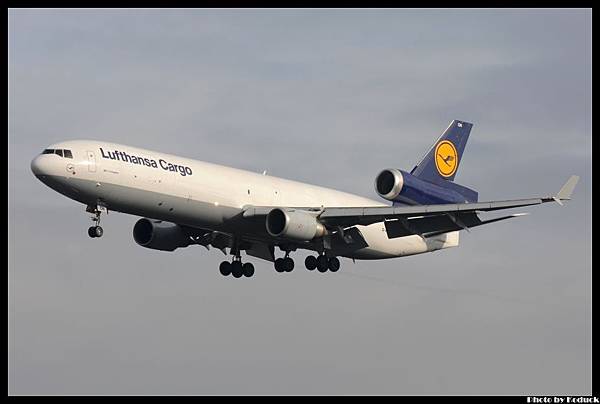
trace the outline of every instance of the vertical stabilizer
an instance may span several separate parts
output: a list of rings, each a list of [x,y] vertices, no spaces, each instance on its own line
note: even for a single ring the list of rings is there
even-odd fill
[[[447,181],[453,181],[455,177],[468,140],[471,129],[473,125],[465,121],[453,120],[449,126],[424,157],[410,173],[423,180],[437,184],[442,185]]]

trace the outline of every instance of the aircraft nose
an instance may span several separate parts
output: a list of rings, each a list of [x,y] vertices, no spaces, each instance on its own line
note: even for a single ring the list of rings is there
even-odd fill
[[[31,169],[34,174],[34,175],[39,176],[44,175],[48,173],[48,165],[46,159],[47,161],[47,156],[41,155],[37,155],[31,162]]]

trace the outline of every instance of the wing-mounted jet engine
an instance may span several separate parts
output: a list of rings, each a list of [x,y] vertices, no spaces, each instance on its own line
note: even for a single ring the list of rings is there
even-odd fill
[[[289,209],[275,208],[270,211],[266,217],[266,227],[267,231],[271,236],[298,241],[309,241],[315,238],[321,237],[327,233],[326,228],[317,220],[316,216],[306,211]]]
[[[144,247],[164,251],[173,251],[178,248],[186,247],[193,243],[182,227],[176,224],[142,218],[135,223],[133,230],[133,236],[136,243]]]

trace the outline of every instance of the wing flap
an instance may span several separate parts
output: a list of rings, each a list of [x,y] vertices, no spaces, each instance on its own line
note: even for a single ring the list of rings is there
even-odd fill
[[[341,255],[349,253],[369,246],[369,245],[362,234],[359,229],[355,227],[352,227],[344,230],[344,238],[339,234],[335,234],[329,241],[331,250],[335,251],[336,254]]]
[[[474,212],[467,215],[456,215],[454,220],[447,215],[431,216],[401,220],[393,220],[385,221],[385,225],[387,234],[390,239],[417,234],[427,238],[432,237],[453,231],[463,230],[465,225],[467,229],[507,219],[525,215],[528,213],[519,213],[500,217],[482,221]],[[455,221],[456,219],[460,220],[460,224]]]
[[[355,224],[366,225],[389,219],[404,217],[408,218],[412,216],[434,216],[443,213],[463,213],[481,211],[490,211],[520,207],[540,204],[546,202],[553,201],[553,198],[533,198],[526,199],[472,203],[406,206],[348,208],[344,207],[326,208],[319,216],[319,220],[328,225],[351,225]]]
[[[463,229],[457,224],[456,219],[462,224],[467,227],[474,227],[482,221],[473,213],[469,214],[457,215],[454,219],[445,214],[430,216],[424,216],[418,217],[387,220],[384,222],[387,234],[390,239],[416,234],[421,235],[434,232],[446,232]]]

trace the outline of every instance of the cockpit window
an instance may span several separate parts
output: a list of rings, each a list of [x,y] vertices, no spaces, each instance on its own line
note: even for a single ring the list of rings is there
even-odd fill
[[[46,149],[41,153],[44,154],[55,154],[65,158],[69,158],[71,159],[73,158],[71,150],[63,149]]]

